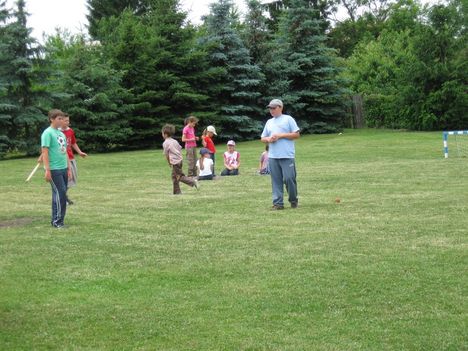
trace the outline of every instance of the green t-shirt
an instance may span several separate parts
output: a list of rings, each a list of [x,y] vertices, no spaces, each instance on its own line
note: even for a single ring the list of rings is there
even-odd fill
[[[66,138],[64,134],[60,131],[49,126],[42,134],[41,139],[41,146],[49,149],[49,162],[50,170],[59,170],[68,168],[67,151]]]

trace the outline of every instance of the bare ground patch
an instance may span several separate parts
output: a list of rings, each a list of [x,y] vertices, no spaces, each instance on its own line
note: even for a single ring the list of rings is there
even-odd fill
[[[26,217],[22,218],[20,218],[5,220],[0,220],[0,228],[17,227],[24,226],[29,224],[33,222],[34,218]]]

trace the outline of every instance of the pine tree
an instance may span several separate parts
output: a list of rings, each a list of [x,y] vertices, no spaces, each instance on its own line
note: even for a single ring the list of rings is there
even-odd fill
[[[44,111],[40,109],[45,93],[38,85],[39,81],[37,66],[41,60],[39,56],[39,48],[36,42],[31,36],[31,29],[27,27],[27,15],[24,0],[18,0],[16,4],[17,8],[12,15],[13,21],[8,23],[2,29],[4,37],[0,68],[0,76],[4,79],[1,110],[3,123],[7,125],[7,134],[9,149],[17,149],[28,154],[37,154],[39,150],[38,141],[45,120]]]
[[[128,103],[131,99],[131,94],[121,86],[122,73],[113,69],[104,61],[100,46],[91,45],[81,36],[64,37],[59,34],[49,38],[46,47],[47,59],[60,69],[60,76],[52,82],[52,89],[56,93],[58,105],[71,116],[71,122],[78,138],[89,151],[105,151],[128,148],[128,139],[132,133],[128,117],[132,111],[132,106]]]
[[[203,58],[199,50],[193,48],[195,31],[193,27],[185,24],[186,14],[179,11],[179,0],[158,0],[151,4],[151,9],[146,16],[137,16],[126,9],[119,18],[112,18],[101,22],[100,29],[104,35],[102,41],[106,55],[111,61],[114,68],[125,73],[123,79],[124,87],[133,93],[135,109],[130,121],[133,132],[131,143],[136,149],[162,143],[160,132],[162,125],[169,122],[182,125],[184,118],[190,113],[194,113],[205,109],[207,96],[198,90],[197,86],[203,81],[200,72]]]
[[[277,97],[282,98],[286,105],[286,110],[301,122],[301,128],[305,130],[310,129],[314,132],[326,132],[341,124],[345,113],[345,94],[344,85],[338,77],[339,71],[335,60],[334,51],[325,45],[326,37],[323,31],[322,21],[317,14],[317,10],[309,5],[309,1],[301,0],[291,0],[290,7],[286,10],[279,23],[279,32],[275,41],[276,51],[271,53],[271,63],[266,66],[266,73],[273,78],[270,98]]]
[[[248,48],[252,58],[252,63],[260,65],[265,61],[269,48],[269,44],[272,39],[272,34],[268,27],[267,19],[264,15],[264,7],[259,0],[248,0],[247,3],[248,11],[244,23],[245,28],[242,34],[246,47]]]
[[[221,0],[211,5],[211,13],[205,18],[206,32],[201,41],[206,48],[208,54],[210,69],[214,77],[209,87],[209,94],[212,99],[212,108],[217,116],[211,122],[219,126],[224,138],[241,139],[255,138],[261,129],[261,124],[258,120],[261,116],[258,99],[261,95],[258,88],[261,83],[263,76],[258,65],[252,64],[249,52],[243,43],[239,34],[235,29],[235,22],[231,15],[233,5],[231,0]]]
[[[8,54],[8,44],[9,42],[7,34],[6,22],[11,15],[9,10],[6,7],[6,1],[0,1],[0,159],[4,156],[10,147],[10,140],[8,137],[8,131],[11,126],[11,118],[10,113],[13,106],[7,100],[7,74],[11,57]]]
[[[118,17],[126,9],[128,9],[137,15],[143,15],[148,11],[149,5],[149,0],[87,0],[88,13],[87,17],[89,25],[88,30],[92,38],[99,39],[99,22],[103,19],[111,17]]]

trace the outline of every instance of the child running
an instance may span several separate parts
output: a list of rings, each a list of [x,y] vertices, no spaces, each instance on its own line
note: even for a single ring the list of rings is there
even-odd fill
[[[216,131],[214,126],[210,125],[204,130],[202,138],[202,143],[204,147],[204,148],[208,149],[209,153],[210,156],[213,162],[213,176],[215,176],[215,157],[216,149],[212,139],[213,139],[213,137],[217,135]]]
[[[199,138],[195,136],[195,127],[198,122],[197,118],[193,116],[190,116],[186,119],[187,123],[183,129],[182,136],[182,140],[185,144],[187,163],[188,161],[188,177],[196,177],[196,150],[197,142]]]
[[[73,149],[83,158],[87,156],[87,154],[81,151],[77,143],[75,135],[73,129],[69,127],[70,123],[70,119],[67,113],[63,118],[63,122],[62,133],[65,135],[67,143],[67,152],[71,167],[71,177],[68,181],[67,190],[71,187],[76,186],[77,180],[77,164],[75,159]],[[68,196],[68,191],[67,193],[66,200],[68,205],[73,205],[74,203]]]
[[[179,183],[180,181],[192,187],[194,187],[198,190],[198,181],[189,177],[185,176],[182,169],[183,159],[181,152],[181,146],[176,140],[172,138],[175,132],[175,126],[170,124],[166,124],[162,129],[162,135],[164,139],[163,148],[167,161],[169,165],[172,169],[173,193],[175,195],[181,194]]]
[[[224,163],[225,169],[222,171],[221,176],[230,176],[237,175],[239,174],[240,160],[240,153],[235,150],[235,143],[232,139],[227,142],[227,150],[224,154]]]
[[[213,180],[213,160],[211,159],[209,150],[206,148],[202,148],[201,150],[200,148],[200,153],[201,157],[199,159],[196,164],[198,171],[198,180]]]

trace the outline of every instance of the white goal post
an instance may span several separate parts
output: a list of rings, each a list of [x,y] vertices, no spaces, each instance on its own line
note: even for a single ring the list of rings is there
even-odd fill
[[[443,136],[444,154],[445,158],[449,158],[449,149],[448,144],[449,140],[449,136],[454,136],[454,144],[456,148],[458,157],[468,157],[468,130],[461,130],[457,131],[444,131]]]

